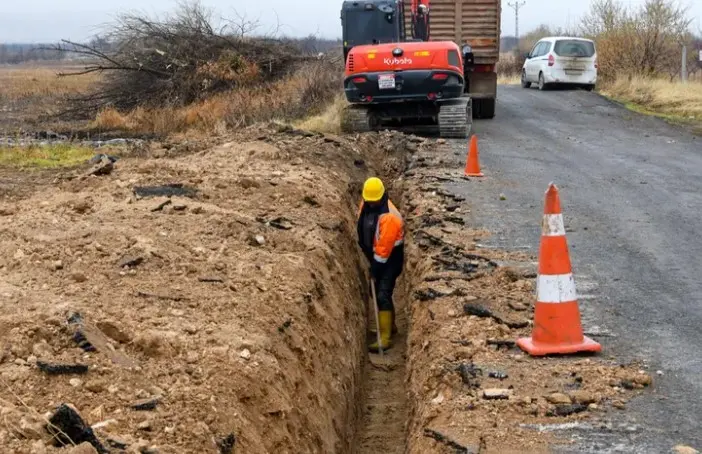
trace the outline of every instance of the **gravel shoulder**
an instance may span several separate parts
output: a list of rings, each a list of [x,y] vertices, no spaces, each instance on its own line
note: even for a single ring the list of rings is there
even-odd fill
[[[702,334],[699,329],[702,324],[701,244],[697,227],[702,219],[702,139],[657,119],[636,114],[595,94],[579,91],[549,91],[525,90],[515,86],[500,86],[498,115],[494,120],[477,122],[474,129],[479,138],[481,163],[486,176],[475,191],[471,186],[447,184],[447,188],[471,200],[471,225],[486,228],[494,234],[480,246],[537,253],[544,192],[550,180],[559,185],[585,330],[594,332],[604,348],[603,354],[622,360],[640,359],[647,362],[656,379],[652,394],[631,403],[626,422],[631,428],[624,433],[604,431],[582,435],[578,449],[610,453],[628,446],[638,452],[666,452],[679,443],[702,447],[698,416],[702,413]],[[465,160],[465,144],[452,142],[453,155],[447,154],[460,167]]]

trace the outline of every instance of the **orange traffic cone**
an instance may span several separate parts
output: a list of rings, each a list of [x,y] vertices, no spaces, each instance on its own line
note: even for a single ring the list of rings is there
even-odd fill
[[[473,177],[481,177],[485,175],[481,171],[479,163],[478,148],[477,136],[473,135],[471,138],[470,143],[465,169],[465,175]]]
[[[533,337],[518,339],[517,344],[523,350],[534,356],[583,352],[601,352],[601,345],[583,335],[574,279],[572,272],[559,196],[557,187],[552,182],[546,192],[539,259],[537,285],[537,300],[535,305]]]

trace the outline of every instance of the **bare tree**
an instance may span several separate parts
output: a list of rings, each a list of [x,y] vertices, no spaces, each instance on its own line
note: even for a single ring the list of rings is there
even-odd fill
[[[581,24],[581,33],[597,41],[600,67],[600,71],[604,78],[613,78],[619,73],[648,76],[665,75],[672,76],[679,73],[682,43],[688,41],[690,20],[687,9],[679,6],[675,0],[648,0],[639,8],[630,9],[617,0],[597,0],[592,3],[589,14],[584,17]]]

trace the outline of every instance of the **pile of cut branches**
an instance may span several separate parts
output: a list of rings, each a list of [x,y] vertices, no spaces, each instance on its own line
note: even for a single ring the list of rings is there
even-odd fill
[[[69,99],[68,107],[62,114],[73,117],[89,117],[108,107],[124,111],[139,107],[181,107],[236,88],[258,85],[279,80],[298,68],[300,62],[320,58],[316,55],[303,55],[293,43],[278,39],[248,36],[257,25],[240,18],[237,22],[228,20],[219,29],[213,25],[212,14],[196,3],[181,5],[175,15],[159,21],[132,14],[122,15],[112,27],[105,40],[84,44],[65,40],[53,48],[58,51],[77,54],[87,62],[82,71],[59,74],[65,76],[97,72],[105,73],[102,82],[88,94]]]

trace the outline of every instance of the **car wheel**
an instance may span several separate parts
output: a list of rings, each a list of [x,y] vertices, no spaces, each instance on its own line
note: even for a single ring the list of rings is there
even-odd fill
[[[525,70],[523,70],[521,76],[521,84],[522,88],[530,88],[531,86],[531,82],[528,82],[526,78],[526,74]]]
[[[595,89],[595,85],[593,84],[589,84],[591,85],[587,85],[583,88],[587,91],[593,91]]]
[[[546,89],[546,85],[543,73],[541,73],[539,74],[538,85],[538,89],[542,91],[543,91]]]

